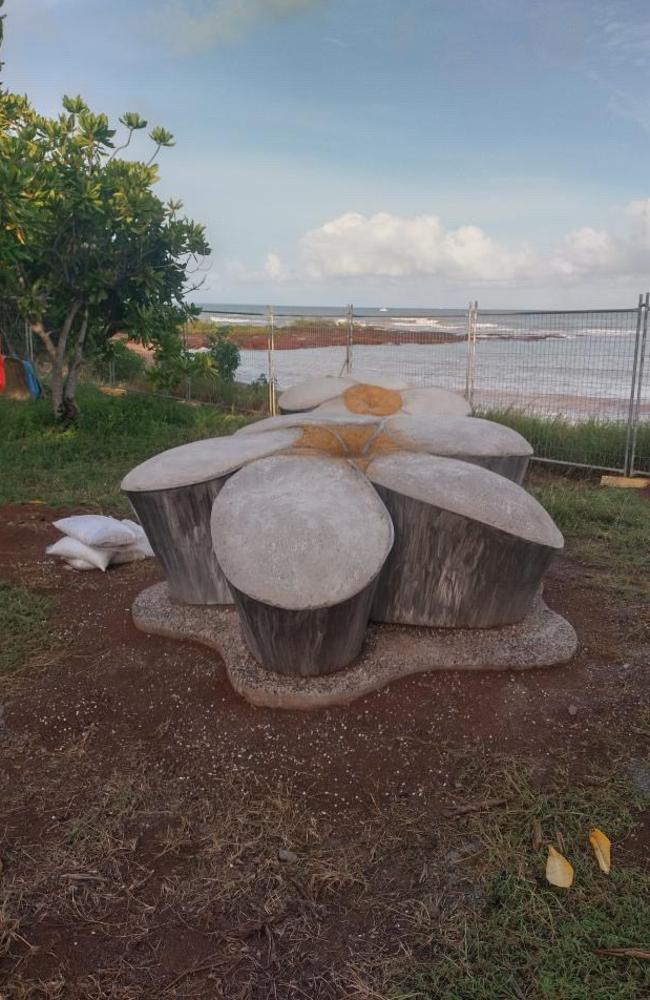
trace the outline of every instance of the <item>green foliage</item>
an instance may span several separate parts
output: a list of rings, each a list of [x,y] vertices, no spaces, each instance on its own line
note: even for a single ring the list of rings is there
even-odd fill
[[[202,377],[215,379],[216,375],[212,359],[208,353],[195,353],[185,348],[177,335],[173,334],[161,337],[154,353],[154,364],[147,374],[152,387],[156,390],[175,391],[189,379]]]
[[[209,335],[209,350],[217,372],[220,378],[226,382],[233,382],[238,368],[240,364],[241,356],[239,348],[230,338],[231,328],[223,327]]]
[[[40,499],[56,506],[85,507],[106,513],[112,511],[128,513],[129,507],[119,488],[121,480],[130,468],[160,451],[196,439],[230,433],[246,423],[246,418],[222,413],[214,407],[185,405],[179,402],[142,395],[108,396],[93,387],[82,384],[79,389],[81,412],[78,423],[65,429],[56,423],[46,401],[39,399],[28,405],[0,397],[0,469],[0,504]]]
[[[75,416],[73,404],[79,367],[91,336],[96,345],[120,329],[140,341],[153,343],[177,333],[179,325],[197,312],[184,301],[191,274],[209,250],[203,227],[179,214],[181,202],[164,203],[154,192],[159,168],[152,161],[161,148],[173,145],[173,135],[159,126],[150,131],[154,152],[148,163],[127,160],[116,156],[147,123],[134,111],[120,117],[126,141],[115,147],[116,130],[104,114],[92,112],[80,96],[64,96],[60,115],[48,118],[37,113],[25,98],[0,90],[0,299],[14,306],[46,346],[52,367],[51,385],[55,412]]]
[[[111,365],[116,382],[132,382],[146,375],[146,365],[142,356],[129,348],[127,343],[121,340],[108,340],[100,343],[92,353],[90,359],[93,372],[102,380],[107,380]]]
[[[53,602],[45,595],[34,590],[0,581],[0,675],[14,670],[25,664],[29,658],[47,647],[49,639],[47,628],[47,618]]]

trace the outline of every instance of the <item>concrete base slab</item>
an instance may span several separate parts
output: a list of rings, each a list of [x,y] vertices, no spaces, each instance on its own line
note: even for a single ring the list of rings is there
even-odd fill
[[[135,600],[132,611],[135,625],[144,632],[175,639],[196,641],[213,649],[223,658],[228,677],[234,689],[251,704],[262,707],[307,710],[347,704],[402,677],[431,670],[520,670],[566,663],[575,653],[579,642],[571,624],[547,607],[540,594],[526,618],[516,625],[489,629],[433,629],[421,627],[370,624],[361,654],[354,663],[337,673],[315,678],[284,676],[267,671],[256,662],[244,644],[236,610],[226,606],[181,606],[170,603],[166,582],[145,589]]]

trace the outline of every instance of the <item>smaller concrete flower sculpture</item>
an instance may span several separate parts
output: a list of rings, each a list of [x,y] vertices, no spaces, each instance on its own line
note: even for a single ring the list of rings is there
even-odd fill
[[[172,602],[206,605],[235,603],[248,649],[265,668],[279,673],[314,676],[341,670],[359,654],[369,621],[416,626],[483,629],[517,623],[527,615],[549,562],[563,546],[562,536],[545,510],[521,486],[532,450],[518,433],[502,425],[470,416],[465,400],[442,389],[419,389],[333,378],[317,379],[288,390],[279,400],[284,415],[259,421],[229,437],[191,443],[158,455],[134,469],[122,483],[166,572]]]

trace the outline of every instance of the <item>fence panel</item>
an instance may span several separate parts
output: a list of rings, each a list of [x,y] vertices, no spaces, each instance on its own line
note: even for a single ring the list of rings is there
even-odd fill
[[[623,471],[625,464],[625,450],[641,309],[619,310],[534,312],[501,312],[481,310],[476,319],[473,405],[477,410],[507,420],[531,439],[538,456],[550,460]],[[650,402],[644,398],[639,401],[640,430],[638,444],[645,445],[645,431],[642,426],[650,417]]]
[[[465,390],[467,354],[467,313],[449,310],[354,310],[353,321],[352,374],[365,373],[369,375],[398,375],[414,386],[434,385],[460,392]]]
[[[348,365],[348,319],[346,310],[329,309],[325,315],[301,315],[297,312],[274,308],[273,313],[274,331],[273,374],[279,392],[307,379],[325,375],[344,375]]]

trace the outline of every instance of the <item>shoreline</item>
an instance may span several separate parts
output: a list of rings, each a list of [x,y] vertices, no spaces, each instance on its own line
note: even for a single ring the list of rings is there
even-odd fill
[[[465,344],[467,339],[466,335],[447,331],[415,330],[400,330],[384,327],[354,326],[351,346],[389,346]],[[285,328],[276,328],[274,332],[274,350],[315,349],[333,347],[346,347],[348,342],[347,330],[341,326],[327,326],[323,328],[306,323]],[[256,351],[267,351],[269,346],[269,334],[266,328],[245,329],[229,328],[227,338],[242,349]],[[476,341],[512,341],[533,342],[549,340],[564,340],[569,338],[558,333],[524,335],[501,333],[477,334]],[[201,332],[187,333],[186,340],[187,346],[194,351],[209,347],[210,332]],[[213,332],[218,332],[218,325]]]

